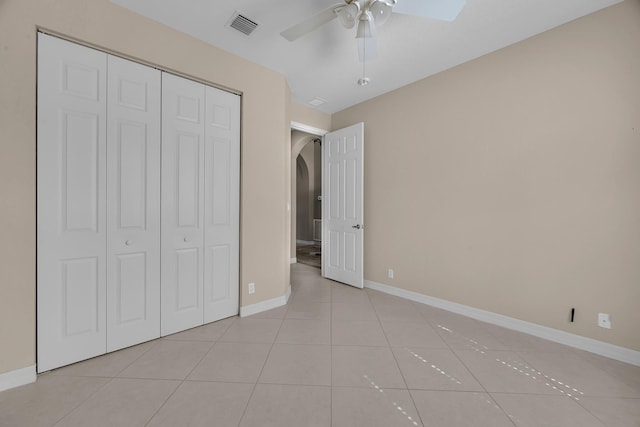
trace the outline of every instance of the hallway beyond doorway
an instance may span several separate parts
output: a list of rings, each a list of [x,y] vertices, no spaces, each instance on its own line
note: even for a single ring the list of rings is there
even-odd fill
[[[321,268],[321,242],[317,242],[313,244],[306,244],[298,243],[296,246],[296,254],[297,262],[303,264],[318,268]]]

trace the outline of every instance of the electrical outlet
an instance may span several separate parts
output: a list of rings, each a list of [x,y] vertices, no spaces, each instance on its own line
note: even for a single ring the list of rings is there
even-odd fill
[[[248,293],[250,294],[254,294],[255,292],[255,283],[249,283],[248,286]]]
[[[394,277],[394,270],[392,269],[388,269],[388,278],[389,278],[393,279]]]
[[[609,329],[611,328],[611,322],[610,315],[605,313],[598,313],[598,326]]]

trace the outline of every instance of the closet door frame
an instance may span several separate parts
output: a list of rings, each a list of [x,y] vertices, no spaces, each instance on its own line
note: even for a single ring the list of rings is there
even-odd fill
[[[211,85],[171,74],[159,68],[124,58],[54,35],[38,31],[38,120],[37,143],[38,170],[37,181],[37,306],[38,372],[42,372],[192,327],[234,315],[239,314],[240,202],[240,132],[241,94],[218,89]],[[182,237],[182,243],[198,243],[199,249],[197,274],[200,318],[194,325],[187,322],[172,330],[163,328],[162,312],[168,299],[162,296],[165,273],[164,228],[164,202],[161,187],[164,183],[163,162],[155,172],[148,162],[147,177],[158,173],[160,184],[155,188],[148,188],[147,211],[155,211],[158,215],[145,218],[147,231],[159,226],[160,234],[155,236],[160,243],[154,255],[152,238],[140,238],[141,225],[122,227],[122,220],[107,199],[112,197],[119,178],[108,170],[106,165],[122,154],[111,149],[110,135],[127,119],[114,123],[112,113],[107,111],[110,97],[108,78],[109,61],[129,62],[134,66],[146,67],[158,73],[160,82],[167,76],[183,79],[203,86],[203,92],[216,91],[229,98],[234,106],[229,115],[234,131],[228,153],[231,168],[225,172],[232,192],[225,207],[230,215],[225,225],[215,217],[216,207],[210,205],[218,195],[220,174],[205,174],[208,165],[217,162],[210,154],[223,147],[219,134],[206,140],[205,133],[201,134],[199,145],[198,198],[198,233]],[[64,176],[53,160],[63,161],[59,147],[52,148],[47,142],[52,135],[60,134],[59,125],[45,119],[47,106],[39,97],[49,94],[40,79],[50,73],[52,65],[45,60],[48,44],[58,44],[72,51],[89,52],[100,59],[100,67],[84,66],[73,59],[76,66],[71,72],[85,72],[99,76],[94,91],[89,94],[74,94],[72,86],[67,94],[84,96],[89,102],[104,101],[98,114],[79,107],[77,117],[97,116],[95,179],[95,222],[88,228],[96,243],[90,253],[84,248],[74,253],[62,251],[56,241],[64,234],[60,216],[55,218],[51,213],[65,210],[60,201],[51,202],[54,194],[61,194]],[[76,314],[65,320],[62,306],[69,303],[42,286],[41,278],[56,277],[58,290],[63,285],[60,278],[75,277],[77,291],[81,286],[79,273],[95,277],[90,297],[96,304],[82,304]],[[147,267],[143,279],[138,275],[138,284],[145,283],[144,298],[139,285],[134,296],[137,306],[135,315],[122,316],[124,307],[111,306],[118,298],[118,283],[113,280],[123,269],[122,261],[140,261],[144,256]],[[201,105],[202,124],[220,128],[220,106],[205,104],[204,99]],[[75,317],[87,328],[73,331],[76,335],[94,334],[89,344],[84,336],[67,337],[61,324]],[[126,329],[127,323],[147,324],[121,339],[115,337],[118,325]],[[224,240],[211,239],[211,233],[222,225],[227,228]],[[217,263],[228,266],[222,275],[209,268]],[[158,295],[150,295],[146,288],[155,284],[161,289]],[[151,272],[154,257],[159,261],[157,278]],[[151,208],[155,204],[153,192],[159,195],[158,208]],[[208,251],[213,263],[208,266],[204,259]],[[142,299],[147,313],[139,315]],[[162,142],[158,148],[161,159],[164,155]],[[211,256],[211,249],[218,255],[224,251],[223,257]],[[227,282],[228,290],[221,290],[220,284]],[[156,154],[152,153],[146,158],[149,163]],[[79,265],[82,260],[87,261],[86,266]],[[52,77],[58,81],[64,83],[62,78]],[[130,122],[145,122],[138,118]],[[96,321],[86,322],[87,316]],[[156,325],[150,326],[157,315]],[[149,132],[147,141],[154,138]]]

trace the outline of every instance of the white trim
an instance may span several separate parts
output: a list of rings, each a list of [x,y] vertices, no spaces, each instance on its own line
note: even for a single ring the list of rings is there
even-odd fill
[[[316,241],[298,240],[296,240],[297,245],[298,244],[307,245],[312,245],[316,244]]]
[[[297,257],[292,257],[294,258],[290,258],[290,264],[296,264],[297,262]]]
[[[0,392],[13,388],[32,383],[36,381],[36,365],[34,365],[23,368],[0,374]]]
[[[640,351],[630,349],[559,330],[532,323],[487,311],[414,292],[368,280],[364,281],[365,288],[372,289],[420,303],[443,309],[475,319],[514,330],[590,352],[613,359],[638,366],[640,366]]]
[[[319,136],[323,136],[330,131],[326,130],[325,130],[317,128],[297,122],[293,121],[291,121],[291,129],[292,129],[312,134]]]
[[[286,290],[284,295],[257,303],[246,306],[240,308],[240,317],[245,317],[249,316],[266,311],[286,305],[288,301],[291,294],[291,285],[289,285]]]

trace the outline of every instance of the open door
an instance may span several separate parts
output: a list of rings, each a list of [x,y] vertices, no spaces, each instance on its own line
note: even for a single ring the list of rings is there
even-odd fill
[[[349,127],[325,134],[322,146],[323,159],[322,172],[323,180],[322,193],[323,206],[322,211],[323,222],[322,255],[322,273],[324,277],[363,289],[363,157],[364,123],[359,123]]]

